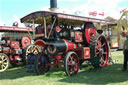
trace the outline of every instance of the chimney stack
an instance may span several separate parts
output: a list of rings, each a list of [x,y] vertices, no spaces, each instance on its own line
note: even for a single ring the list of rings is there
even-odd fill
[[[56,11],[57,9],[57,0],[50,0],[50,10],[52,11]]]

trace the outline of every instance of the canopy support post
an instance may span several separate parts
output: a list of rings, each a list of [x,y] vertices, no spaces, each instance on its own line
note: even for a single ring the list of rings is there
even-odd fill
[[[47,34],[46,27],[46,20],[44,16],[43,20],[44,18],[44,28],[45,38],[47,38]]]
[[[56,18],[55,18],[51,27],[51,29],[49,33],[48,38],[49,38],[53,29],[53,27],[56,21]]]

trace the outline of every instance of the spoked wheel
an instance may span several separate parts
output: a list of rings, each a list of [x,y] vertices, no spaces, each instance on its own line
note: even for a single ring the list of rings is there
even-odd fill
[[[2,53],[0,53],[0,72],[4,72],[8,67],[9,65],[9,59],[7,55]]]
[[[35,65],[33,66],[35,66],[35,70],[38,75],[43,74],[49,71],[50,69],[50,61],[48,56],[46,55],[41,54],[43,53],[39,53],[36,57]]]
[[[92,58],[91,62],[94,67],[103,67],[107,64],[108,60],[109,53],[109,49],[107,41],[103,35],[95,35],[97,36],[92,37],[90,41],[90,50],[91,60]]]
[[[68,76],[72,76],[77,74],[79,69],[79,62],[77,54],[74,52],[68,52],[66,56],[65,57],[64,63],[65,71]]]
[[[28,55],[30,58],[30,56],[37,55],[40,51],[41,53],[41,50],[39,46],[35,45],[28,45],[23,51],[23,56],[22,54],[23,59],[23,63],[26,64],[28,59]]]

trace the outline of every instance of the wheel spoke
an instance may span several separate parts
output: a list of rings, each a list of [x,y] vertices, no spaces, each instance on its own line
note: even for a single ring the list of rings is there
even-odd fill
[[[101,47],[102,47],[107,43],[104,42]]]
[[[104,56],[101,56],[101,57],[100,61],[102,65],[104,62]]]
[[[5,62],[2,64],[6,65],[9,63]]]
[[[101,56],[101,59],[104,60],[104,56]]]
[[[73,60],[73,56],[71,54],[70,58],[72,62]]]
[[[78,63],[76,59],[74,60],[75,64],[74,70],[77,71],[78,67],[77,68]]]
[[[104,52],[102,53],[106,55],[108,53]]]
[[[5,57],[6,56],[1,56],[2,61]]]
[[[100,36],[99,41],[101,41],[101,37]]]
[[[104,60],[100,60],[101,64],[104,64]]]
[[[99,49],[97,45],[96,47],[97,51]]]
[[[68,65],[72,65],[72,58],[70,57],[69,56]]]
[[[72,66],[72,62],[70,61],[69,60],[68,65]]]
[[[26,56],[27,55],[32,52],[29,50],[26,52]]]
[[[70,56],[68,61],[68,65],[71,65],[72,67],[72,56]]]
[[[31,53],[32,51],[32,46],[30,46],[27,51],[27,53]]]
[[[8,59],[3,59],[3,63],[4,62]]]
[[[101,41],[98,40],[97,43],[97,47],[100,48],[101,48]]]
[[[2,68],[3,70],[6,66],[7,65],[2,64]]]
[[[39,51],[38,50],[35,46],[32,51],[34,54],[38,54]]]

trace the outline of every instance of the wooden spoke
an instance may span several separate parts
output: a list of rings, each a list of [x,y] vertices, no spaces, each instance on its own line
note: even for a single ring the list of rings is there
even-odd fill
[[[2,69],[5,69],[6,65],[2,64]]]
[[[3,62],[7,61],[5,60],[7,59],[3,59]]]
[[[9,63],[5,62],[2,64],[6,65]]]

